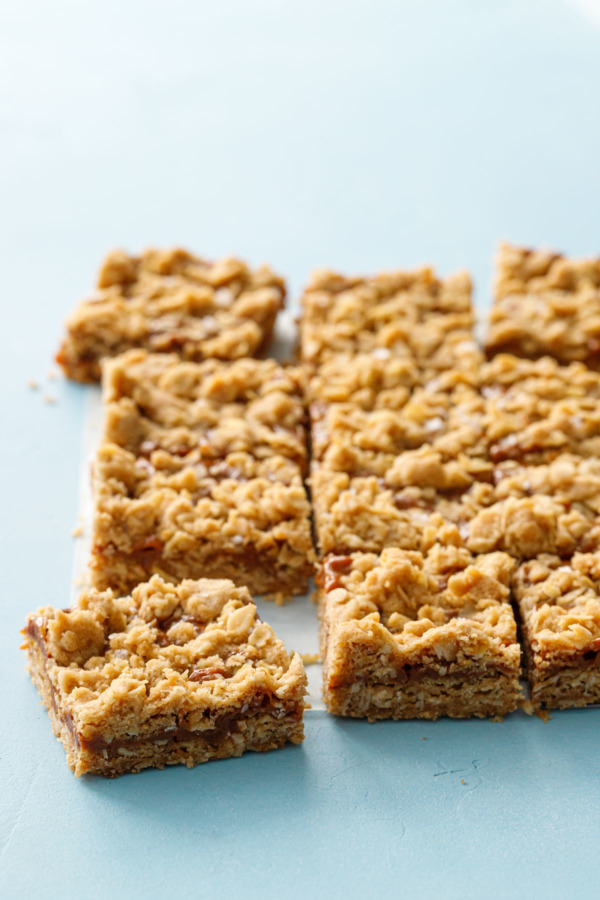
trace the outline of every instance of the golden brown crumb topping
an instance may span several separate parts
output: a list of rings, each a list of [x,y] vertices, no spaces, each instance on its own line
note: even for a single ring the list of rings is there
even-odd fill
[[[285,294],[285,283],[266,266],[253,270],[240,260],[231,258],[210,262],[181,249],[165,250],[149,250],[136,258],[118,250],[109,254],[100,272],[97,291],[79,305],[67,323],[68,333],[57,358],[69,376],[81,380],[96,380],[100,374],[100,360],[131,348],[142,346],[154,352],[178,352],[183,358],[198,360],[207,358],[234,359],[258,354],[268,343],[277,311],[282,307]]]
[[[142,350],[133,350],[106,363],[103,381],[106,406],[105,438],[133,452],[146,457],[159,448],[181,457],[198,450],[203,460],[222,459],[232,452],[245,452],[261,459],[275,454],[295,460],[304,467],[306,459],[305,415],[302,372],[297,368],[283,368],[274,361],[246,359],[225,363],[210,359],[202,363],[184,362],[174,355],[150,354]]]
[[[579,360],[597,368],[600,354],[600,259],[568,259],[558,254],[545,251],[534,251],[503,244],[500,248],[497,264],[496,296],[490,315],[490,327],[485,346],[489,354],[509,351],[525,357],[553,356],[564,363]]]
[[[527,638],[535,654],[546,658],[588,653],[593,661],[600,650],[600,553],[577,553],[568,562],[554,555],[547,554],[521,564],[515,573],[513,587],[521,612]]]
[[[134,589],[131,596],[116,598],[112,592],[85,591],[70,611],[43,607],[30,619],[26,631],[44,642],[48,659],[48,675],[54,690],[59,694],[62,713],[70,715],[82,736],[95,735],[103,723],[109,723],[112,733],[129,732],[133,722],[140,729],[150,720],[158,722],[176,712],[190,729],[202,729],[203,710],[221,707],[241,707],[262,693],[284,699],[301,690],[305,680],[302,663],[296,653],[290,656],[268,626],[259,619],[247,588],[236,588],[231,581],[187,580],[176,586],[156,577]]]
[[[462,272],[443,280],[438,279],[429,267],[412,272],[390,272],[371,277],[347,277],[328,271],[315,273],[303,296],[303,314],[301,322],[301,341],[302,357],[305,362],[318,365],[336,357],[345,358],[351,367],[354,354],[370,354],[379,361],[395,357],[415,364],[424,376],[457,366],[478,365],[479,355],[472,335],[471,284],[468,273]]]

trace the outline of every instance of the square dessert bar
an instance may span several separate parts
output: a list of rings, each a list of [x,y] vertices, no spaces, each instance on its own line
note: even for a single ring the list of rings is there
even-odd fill
[[[184,359],[199,360],[211,357],[228,360],[262,354],[270,341],[277,312],[282,307],[285,294],[285,282],[265,266],[252,270],[242,261],[230,258],[210,263],[181,249],[149,250],[137,258],[118,250],[109,254],[100,270],[97,292],[81,303],[67,322],[67,335],[56,358],[69,378],[85,382],[100,380],[101,360],[135,347],[143,347],[154,352],[176,352]]]
[[[488,354],[507,352],[530,358],[549,355],[564,363],[580,360],[595,369],[600,363],[600,259],[568,259],[556,253],[540,250],[533,250],[502,244],[498,252],[495,297],[491,312],[486,348]]]
[[[349,365],[356,354],[370,354],[379,359],[398,357],[414,363],[424,378],[453,367],[478,369],[480,355],[472,333],[471,283],[467,272],[462,272],[443,280],[438,279],[429,267],[410,272],[389,272],[370,277],[348,277],[328,271],[316,272],[304,293],[302,301],[303,311],[300,326],[302,360],[312,366],[318,366],[335,357]]]
[[[225,576],[257,593],[303,593],[314,562],[310,525],[310,507],[303,482],[306,459],[303,405],[299,370],[282,368],[273,361],[240,360],[230,363],[207,361],[203,363],[180,362],[176,357],[133,351],[106,364],[104,387],[106,403],[105,433],[94,467],[95,519],[91,570],[94,587],[127,591],[154,573],[173,579]]]
[[[273,360],[242,359],[230,362],[207,360],[200,363],[184,362],[176,354],[151,354],[143,350],[132,350],[106,363],[103,381],[103,398],[106,408],[104,437],[139,456],[148,457],[158,449],[182,458],[192,451],[198,451],[200,459],[207,461],[225,459],[231,452],[245,452],[258,459],[267,459],[276,455],[292,461],[304,472],[307,464],[306,417],[302,371],[296,367],[283,367]]]
[[[175,587],[157,576],[135,588],[131,596],[116,598],[112,592],[85,591],[71,610],[43,607],[29,617],[24,633],[29,671],[48,711],[54,732],[66,748],[68,764],[77,776],[87,773],[112,777],[149,768],[183,763],[189,767],[209,760],[240,756],[246,750],[264,751],[302,742],[306,674],[298,654],[288,654],[269,626],[261,621],[248,591],[226,580],[187,580]]]
[[[462,548],[435,545],[427,555],[391,548],[378,555],[361,553],[327,558],[319,575],[320,597],[319,601],[325,702],[331,714],[376,719],[500,716],[515,710],[519,699],[520,648],[517,642],[515,618],[509,601],[509,581],[514,562],[504,552],[474,557]]]
[[[475,518],[480,511],[493,503],[493,486],[485,480],[478,480],[479,471],[469,471],[469,462],[476,469],[480,466],[489,468],[485,462],[465,460],[444,464],[438,455],[426,449],[402,454],[384,478],[372,475],[354,476],[317,465],[312,470],[310,480],[317,545],[321,555],[352,553],[356,551],[379,552],[388,547],[399,547],[405,550],[427,550],[437,542],[462,545],[467,522]]]
[[[520,359],[512,355],[500,354],[482,368],[479,387],[485,399],[486,408],[484,428],[487,436],[489,457],[495,462],[512,459],[531,464],[549,462],[561,453],[570,453],[587,457],[600,457],[600,375],[579,362],[563,366],[547,356],[534,361]]]
[[[484,399],[471,386],[461,385],[450,392],[440,392],[424,388],[416,388],[401,408],[378,407],[372,410],[365,410],[350,402],[326,404],[318,402],[310,403],[312,458],[329,468],[353,474],[373,474],[383,477],[401,453],[427,445],[445,460],[456,459],[462,454],[480,458],[486,453],[487,443]]]
[[[348,554],[356,551],[379,552],[388,547],[425,551],[437,542],[465,547],[475,554],[503,550],[520,560],[548,551],[567,557],[577,551],[589,552],[600,548],[600,460],[563,455],[546,465],[523,466],[511,461],[494,465],[488,460],[463,456],[446,462],[428,446],[401,454],[384,476],[353,476],[317,465],[310,475],[317,540],[321,554]]]
[[[526,666],[531,688],[531,702],[534,710],[583,706],[600,702],[600,553],[577,554],[567,561],[553,555],[543,555],[520,565],[513,578],[513,591],[520,610]]]

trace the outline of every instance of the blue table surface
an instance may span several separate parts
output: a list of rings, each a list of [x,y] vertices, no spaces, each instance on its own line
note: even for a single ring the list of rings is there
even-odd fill
[[[559,712],[547,723],[517,713],[503,722],[369,723],[336,720],[321,711],[307,713],[305,746],[186,770],[152,771],[111,781],[73,777],[25,672],[18,634],[27,613],[41,604],[65,605],[69,597],[85,388],[47,377],[64,316],[91,285],[98,261],[107,248],[181,243],[209,256],[234,252],[254,262],[269,261],[289,278],[295,296],[311,268],[327,265],[356,273],[432,261],[444,274],[466,265],[475,275],[479,309],[487,308],[492,254],[498,239],[555,247],[577,255],[598,252],[600,196],[600,17],[591,0],[570,5],[559,0],[426,2],[307,0],[300,4],[227,0],[222,3],[5,0],[0,11],[0,234],[3,353],[0,361],[2,624],[0,635],[0,896],[5,897],[296,897],[429,896],[438,889],[446,897],[598,897],[600,870],[596,853],[600,816],[599,710]],[[28,377],[41,382],[40,392],[26,388]]]

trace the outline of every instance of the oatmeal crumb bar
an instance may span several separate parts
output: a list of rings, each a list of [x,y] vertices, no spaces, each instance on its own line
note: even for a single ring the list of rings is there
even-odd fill
[[[316,465],[310,475],[317,540],[321,554],[363,551],[377,552],[395,546],[408,550],[427,550],[436,542],[463,545],[475,554],[503,550],[520,560],[548,551],[567,557],[577,551],[591,551],[600,548],[600,461],[567,455],[559,456],[548,465],[523,466],[511,461],[494,465],[488,460],[463,456],[447,462],[430,447],[426,446],[400,454],[383,477],[352,475]]]
[[[369,354],[378,359],[400,358],[416,365],[421,381],[449,368],[477,369],[481,359],[472,334],[471,280],[465,271],[442,280],[438,279],[431,268],[422,268],[412,272],[389,272],[370,277],[348,277],[329,271],[315,273],[302,298],[303,311],[300,326],[301,354],[305,363],[315,367],[337,358],[338,364],[352,367],[355,354]]]
[[[550,462],[561,453],[573,453],[583,457],[600,457],[600,374],[577,362],[564,367],[548,356],[534,361],[520,359],[510,354],[500,354],[482,368],[480,385],[485,404],[484,426],[488,442],[487,451],[494,462],[512,459],[531,464]]]
[[[528,561],[519,566],[513,578],[513,590],[521,615],[525,656],[531,689],[531,700],[534,710],[545,709],[579,707],[600,702],[600,553],[577,553],[568,561],[549,554]]]
[[[285,294],[285,283],[266,266],[253,270],[241,261],[230,257],[211,263],[181,249],[161,250],[152,249],[136,258],[118,250],[109,254],[100,271],[97,290],[91,297],[83,301],[67,321],[67,335],[56,358],[69,378],[84,382],[100,380],[101,360],[134,347],[143,347],[154,352],[176,352],[184,359],[199,360],[211,357],[227,359],[261,355],[270,341],[277,312],[282,307]]]
[[[366,411],[351,402],[328,404],[314,402],[310,404],[312,448],[313,459],[331,468],[351,474],[374,474],[382,476],[401,453],[427,445],[444,459],[456,459],[462,454],[474,457],[483,457],[487,448],[487,442],[484,399],[472,387],[462,386],[453,391],[439,392],[417,387],[400,409],[382,406]]]
[[[320,591],[319,602],[325,702],[330,712],[339,715],[382,719],[490,716],[505,715],[516,708],[519,697],[520,648],[517,642],[515,621],[509,599],[509,583],[513,562],[504,552],[474,557],[463,548],[434,546],[426,555],[389,548],[380,555],[360,553],[326,558],[319,576]]]
[[[495,297],[490,316],[490,324],[486,344],[487,353],[509,352],[519,356],[533,358],[548,354],[564,363],[582,361],[592,368],[598,368],[600,361],[600,259],[570,259],[553,252],[516,247],[505,243],[501,245],[498,253]]]
[[[131,596],[116,598],[112,592],[85,591],[71,610],[42,607],[28,619],[24,634],[29,671],[48,711],[54,731],[65,747],[68,764],[77,776],[87,773],[111,777],[148,768],[182,763],[190,767],[207,760],[240,756],[246,750],[263,751],[281,747],[288,741],[302,743],[306,676],[300,656],[288,654],[269,626],[260,620],[248,591],[226,580],[187,580],[175,587],[157,576],[135,588]]]
[[[95,519],[91,570],[94,587],[127,591],[154,573],[173,578],[225,577],[248,586],[253,593],[302,593],[313,570],[314,557],[310,529],[310,508],[302,480],[306,459],[302,390],[299,370],[283,368],[272,361],[242,360],[226,363],[211,361],[200,363],[182,362],[176,357],[135,350],[105,365],[104,391],[106,402],[105,434],[94,465]]]

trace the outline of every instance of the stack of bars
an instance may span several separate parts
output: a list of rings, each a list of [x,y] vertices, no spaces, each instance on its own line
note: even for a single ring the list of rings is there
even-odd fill
[[[600,564],[600,384],[591,334],[600,327],[599,263],[572,263],[559,257],[502,247],[486,363],[474,343],[469,278],[462,274],[440,281],[428,270],[349,280],[329,272],[317,275],[304,293],[300,351],[307,368],[312,445],[311,486],[317,544],[321,559],[319,594],[325,699],[331,713],[371,718],[505,715],[519,704],[520,650],[510,588],[519,614],[533,709],[587,705],[600,701],[600,608],[596,570]],[[511,323],[511,354],[494,352],[508,348],[494,342],[495,324],[535,304],[548,311],[549,327],[538,332],[538,352],[531,351],[532,324]],[[587,344],[562,355],[557,309],[579,319],[577,326]],[[545,354],[584,360],[564,365]]]

